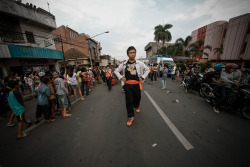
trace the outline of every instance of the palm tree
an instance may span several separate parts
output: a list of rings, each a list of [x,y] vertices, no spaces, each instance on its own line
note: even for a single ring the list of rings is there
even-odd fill
[[[165,46],[161,47],[161,48],[157,50],[157,54],[159,54],[166,55],[167,49],[167,48],[168,47]]]
[[[167,55],[175,56],[179,56],[183,53],[183,49],[181,44],[177,43],[176,44],[170,45],[167,47],[166,52]]]
[[[220,60],[220,55],[223,54],[223,47],[219,47],[221,48],[214,48],[213,50],[215,55],[217,55],[217,60]],[[217,62],[217,61],[216,60],[216,62]]]
[[[204,46],[204,42],[203,40],[199,40],[193,43],[189,46],[190,50],[191,53],[192,51],[193,55],[197,55],[199,56],[199,60],[201,59],[204,54],[206,56],[209,57],[209,54],[203,51],[206,49],[210,50],[211,52],[212,48],[210,45],[208,45]]]
[[[170,24],[166,24],[164,25],[159,25],[155,27],[154,36],[155,36],[154,39],[158,44],[160,40],[161,41],[162,41],[164,47],[165,42],[168,42],[172,40],[172,36],[169,30],[168,29],[172,28],[172,25]]]
[[[188,48],[189,42],[191,41],[192,37],[191,36],[187,36],[185,39],[185,40],[182,38],[178,38],[175,43],[178,43],[182,45],[183,49],[183,51],[182,56],[186,56],[189,57],[189,53]]]

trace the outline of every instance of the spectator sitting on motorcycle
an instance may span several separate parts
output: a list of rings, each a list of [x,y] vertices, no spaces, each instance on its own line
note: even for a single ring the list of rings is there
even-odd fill
[[[233,76],[233,81],[236,82],[241,82],[242,80],[242,72],[237,68],[236,70],[235,68],[232,74]]]
[[[193,68],[191,70],[191,76],[187,89],[186,88],[185,93],[187,93],[190,87],[197,79],[197,75],[199,75],[201,71],[201,68],[199,67],[200,63],[199,62],[195,62],[194,64],[193,62]]]
[[[190,75],[190,70],[188,66],[185,66],[184,75],[182,79],[182,85],[181,83],[180,87],[184,86],[183,82],[185,78],[185,77]]]
[[[220,79],[222,68],[225,65],[223,64],[217,64],[215,65],[214,66],[214,71],[211,72],[207,75],[210,75],[211,80],[209,84],[209,86],[210,84],[212,88],[213,87],[214,92],[219,94],[220,95],[215,107],[213,107],[214,111],[217,113],[219,113],[219,109],[222,104],[226,99],[226,88],[224,86],[228,85],[224,82],[220,81]]]
[[[234,73],[235,69],[239,68],[237,67],[239,66],[233,63],[228,63],[227,65],[226,63],[225,70],[226,71],[222,72],[220,79],[222,81],[226,83],[228,85],[226,86],[230,88],[233,86],[231,85],[236,85],[237,87],[238,83],[239,82],[235,82],[233,79],[233,71]]]

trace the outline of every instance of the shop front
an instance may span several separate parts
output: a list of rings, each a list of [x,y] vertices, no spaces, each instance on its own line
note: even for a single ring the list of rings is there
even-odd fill
[[[39,72],[41,71],[46,72],[50,70],[59,70],[59,65],[58,60],[62,60],[63,58],[62,52],[54,50],[41,48],[30,47],[24,46],[10,45],[6,45],[1,47],[0,48],[4,48],[4,51],[0,52],[1,53],[0,56],[1,63],[0,64],[1,73],[2,73],[4,77],[12,73],[25,74],[29,74],[34,71],[38,71]]]

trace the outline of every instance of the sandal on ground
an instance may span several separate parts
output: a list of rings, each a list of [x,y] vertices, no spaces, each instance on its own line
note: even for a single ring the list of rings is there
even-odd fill
[[[56,120],[54,119],[50,119],[45,121],[48,123],[53,122]]]
[[[26,132],[25,134],[24,132],[22,137],[17,137],[16,139],[18,140],[28,136],[30,133]]]
[[[71,114],[66,114],[62,117],[65,118],[63,119],[71,117],[73,115]]]
[[[138,108],[136,108],[136,112],[139,113],[140,111],[140,109]]]
[[[17,124],[13,123],[8,123],[7,126],[9,127],[13,127]]]
[[[128,119],[127,126],[130,127],[131,126],[133,121],[134,121],[134,117],[132,117]]]
[[[27,123],[26,127],[30,127],[32,125],[32,121],[27,121],[28,125]]]
[[[83,101],[84,99],[82,96],[81,100]]]

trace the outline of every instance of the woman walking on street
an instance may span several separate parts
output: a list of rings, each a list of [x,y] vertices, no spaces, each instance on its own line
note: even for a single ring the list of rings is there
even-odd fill
[[[162,90],[165,90],[166,88],[166,81],[168,72],[168,68],[167,64],[164,64],[164,68],[162,70],[163,75],[162,78],[162,86],[163,84]]]
[[[103,84],[105,84],[106,80],[106,75],[105,71],[106,71],[104,66],[101,70],[101,75],[103,80]]]
[[[82,79],[82,94],[84,97],[84,92],[86,89],[86,95],[89,95],[89,90],[88,85],[89,75],[86,68],[82,68],[81,70],[81,74],[80,75]]]
[[[111,90],[112,84],[111,86],[112,78],[112,70],[109,65],[108,67],[107,65],[107,70],[105,72],[106,76],[106,80],[108,88],[109,93]]]
[[[73,89],[74,97],[75,95],[75,100],[77,100],[77,95],[76,91],[78,90],[81,100],[85,100],[84,99],[82,96],[81,89],[79,88],[78,79],[77,74],[71,70],[69,70],[68,73],[67,77],[69,85],[70,85],[71,89]]]
[[[157,80],[157,72],[158,68],[157,63],[154,63],[153,70],[153,75],[154,81],[152,82],[156,82]]]

